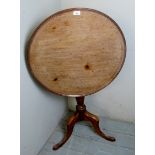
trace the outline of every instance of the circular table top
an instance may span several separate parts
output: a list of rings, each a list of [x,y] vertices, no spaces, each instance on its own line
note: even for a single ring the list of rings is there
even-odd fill
[[[126,51],[126,45],[124,37],[122,32],[118,25],[111,18],[104,14],[98,11],[90,9],[82,8],[72,8],[74,9],[69,9],[58,12],[51,16],[46,19],[37,29],[32,36],[29,43],[27,56],[27,60],[29,68],[34,78],[43,86],[50,91],[57,94],[67,96],[83,96],[91,94],[96,92],[100,90],[112,82],[122,68],[124,62]]]

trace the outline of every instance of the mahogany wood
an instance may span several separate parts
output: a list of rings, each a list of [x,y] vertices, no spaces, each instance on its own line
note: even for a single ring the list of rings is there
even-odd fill
[[[92,114],[86,110],[86,107],[84,103],[84,97],[76,97],[77,104],[76,108],[76,112],[69,118],[67,125],[67,130],[65,134],[63,139],[57,144],[53,146],[53,150],[56,150],[60,148],[70,137],[72,133],[75,123],[79,121],[90,121],[92,124],[97,134],[107,140],[113,142],[115,141],[115,138],[107,135],[102,131],[101,130],[99,126],[99,119],[96,115]]]
[[[29,45],[27,58],[30,70],[35,79],[43,86],[50,91],[57,94],[67,96],[85,96],[96,92],[100,90],[109,84],[114,79],[121,69],[124,62],[126,50],[125,40],[122,32],[119,27],[111,18],[104,14],[98,11],[90,9],[80,8],[74,8],[61,11],[51,16],[42,23],[37,29],[34,33],[30,41]],[[80,11],[80,15],[73,15],[75,11]]]
[[[53,149],[56,150],[59,148],[68,140],[72,133],[75,123],[79,121],[90,121],[95,129],[96,133],[105,139],[111,141],[115,141],[115,138],[108,136],[102,132],[99,126],[99,118],[96,116],[88,112],[84,103],[84,96],[94,93],[102,89],[112,82],[122,68],[125,59],[126,51],[126,45],[124,36],[117,23],[108,16],[101,12],[92,9],[82,8],[74,8],[61,11],[49,17],[36,29],[29,42],[27,54],[27,63],[33,77],[44,87],[51,92],[61,95],[68,96],[75,96],[77,102],[76,111],[73,116],[70,117],[67,124],[67,131],[62,140],[58,144],[54,145]]]

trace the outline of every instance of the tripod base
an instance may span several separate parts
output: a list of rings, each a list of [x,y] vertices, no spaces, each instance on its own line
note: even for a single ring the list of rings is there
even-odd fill
[[[69,118],[67,125],[67,131],[65,135],[64,136],[64,137],[60,142],[53,146],[53,150],[57,150],[58,149],[68,140],[71,135],[72,134],[75,123],[79,121],[90,121],[92,124],[94,128],[96,133],[100,136],[109,141],[114,142],[115,140],[115,138],[107,135],[101,131],[100,127],[99,126],[99,119],[96,115],[89,113],[86,109],[86,107],[84,103],[84,97],[76,97],[77,104],[76,108],[76,112]]]

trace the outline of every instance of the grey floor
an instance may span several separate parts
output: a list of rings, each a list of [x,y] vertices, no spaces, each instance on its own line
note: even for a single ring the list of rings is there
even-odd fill
[[[92,125],[87,122],[80,122],[75,125],[74,130],[72,135],[66,144],[62,146],[59,150],[55,151],[52,150],[52,146],[61,140],[65,131],[66,119],[68,118],[64,118],[60,123],[60,124],[56,130],[49,139],[43,148],[38,155],[134,155],[135,141],[134,130],[134,124],[125,122],[117,121],[112,120],[100,117],[100,126],[103,131],[108,134],[115,137],[116,138],[116,142],[109,142],[100,137],[94,132],[92,127],[90,126]]]

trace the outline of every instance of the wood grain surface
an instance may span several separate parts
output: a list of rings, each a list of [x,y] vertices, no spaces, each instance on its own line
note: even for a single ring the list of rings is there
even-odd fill
[[[90,9],[78,8],[74,8],[61,11],[51,16],[44,21],[37,29],[32,36],[28,47],[27,60],[29,68],[33,76],[39,83],[50,91],[56,93],[60,95],[71,96],[83,96],[91,94],[96,92],[100,90],[109,84],[116,76],[119,72],[123,65],[125,57],[126,50],[126,46],[124,37],[121,30],[118,26],[111,18],[104,14],[95,10]],[[74,11],[80,11],[80,15],[73,15],[77,13]]]

